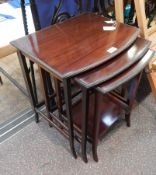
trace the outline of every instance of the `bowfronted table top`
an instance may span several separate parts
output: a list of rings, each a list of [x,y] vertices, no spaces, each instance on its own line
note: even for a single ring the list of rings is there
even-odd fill
[[[108,19],[102,16],[91,13],[83,14],[72,18],[66,21],[49,27],[14,41],[10,43],[24,54],[24,55],[29,57],[33,61],[37,63],[56,75],[61,78],[73,77],[85,71],[93,68],[109,60],[130,46],[136,39],[140,31],[137,28],[130,26],[124,24],[116,23],[116,29],[112,31],[105,31],[103,26],[109,26],[113,24],[107,24]]]
[[[129,68],[129,67],[140,59],[142,59],[142,58],[149,49],[150,45],[151,42],[141,38],[137,38],[137,40],[127,49],[106,63],[99,66],[92,70],[86,72],[76,77],[75,80],[81,85],[86,87],[87,88],[91,88],[112,78],[116,76],[125,70]]]

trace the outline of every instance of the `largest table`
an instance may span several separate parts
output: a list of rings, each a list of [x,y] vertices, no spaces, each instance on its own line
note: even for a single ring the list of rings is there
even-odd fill
[[[68,119],[69,133],[69,138],[71,150],[74,157],[76,157],[76,153],[74,147],[73,127],[72,123],[71,102],[71,93],[70,82],[72,78],[86,71],[94,68],[99,65],[104,63],[109,60],[113,58],[131,45],[135,41],[137,37],[139,32],[137,28],[122,24],[118,23],[115,24],[115,30],[109,31],[104,30],[104,26],[113,25],[108,23],[108,19],[96,14],[91,13],[89,14],[83,14],[72,18],[66,21],[49,27],[14,41],[10,43],[17,48],[19,58],[26,84],[29,94],[32,106],[37,116],[35,108],[34,101],[34,96],[32,88],[28,70],[27,68],[25,56],[39,66],[41,70],[45,70],[51,74],[55,78],[63,82],[64,92],[65,95],[66,113]]]

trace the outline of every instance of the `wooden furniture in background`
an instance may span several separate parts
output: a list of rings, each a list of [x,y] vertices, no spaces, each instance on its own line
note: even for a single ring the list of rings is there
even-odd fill
[[[145,1],[143,0],[134,0],[136,13],[137,18],[138,22],[138,25],[141,31],[141,35],[142,37],[147,39],[151,41],[152,42],[150,48],[156,51],[156,25],[155,25],[148,29],[147,26],[147,21],[145,11]],[[155,70],[152,70],[152,63],[156,61],[156,57],[152,57],[154,58],[152,59],[147,67],[149,70],[147,74],[148,79],[154,96],[156,100],[156,75]],[[123,14],[123,0],[115,0],[115,4],[116,8],[115,7],[116,13],[116,20],[122,22],[124,22],[124,18],[122,14]]]
[[[124,4],[123,0],[115,0],[115,12],[116,20],[119,22],[124,23]]]
[[[141,30],[141,34],[144,38],[148,39],[149,36],[155,32],[156,32],[156,25],[151,27],[151,28],[148,29],[147,26],[147,21],[145,11],[145,1],[143,0],[134,0],[135,4],[136,13],[138,21],[138,25]]]
[[[143,0],[135,0],[135,4],[136,12],[137,15],[139,28],[141,29],[141,34],[143,37],[152,41],[151,48],[155,50],[156,52],[156,25],[155,25],[148,29],[147,27],[147,23],[145,11],[145,1]],[[156,57],[153,57],[153,58],[150,62],[147,67],[149,71],[148,71],[147,75],[152,91],[153,94],[156,100],[156,71],[156,70],[153,70],[152,67],[153,62],[155,62],[156,61]]]
[[[148,72],[147,70],[147,75],[152,91],[152,92],[154,96],[154,97],[156,101],[156,70],[154,69],[153,71],[153,64],[155,64],[156,60],[156,56],[154,57],[153,58],[150,62],[147,67],[148,69],[147,68]]]
[[[136,14],[138,21],[138,25],[141,31],[141,36],[147,39],[148,39],[149,36],[155,32],[156,32],[156,26],[154,26],[148,29],[147,26],[147,21],[145,11],[145,1],[143,0],[134,0],[135,6]],[[124,0],[115,0],[115,8],[116,20],[120,22],[124,22],[124,17],[123,12],[124,12],[123,8],[124,10],[124,6],[123,4]]]

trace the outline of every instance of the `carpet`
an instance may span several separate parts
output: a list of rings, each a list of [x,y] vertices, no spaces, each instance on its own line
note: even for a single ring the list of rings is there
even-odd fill
[[[5,175],[70,175],[110,175],[155,175],[156,171],[156,147],[155,149],[156,141],[156,107],[151,93],[132,111],[132,125],[129,129],[123,120],[116,124],[114,128],[106,135],[98,147],[99,163],[94,162],[89,147],[88,154],[89,161],[86,165],[81,159],[79,155],[77,159],[74,159],[71,155],[69,149],[69,142],[62,136],[54,128],[50,128],[43,118],[39,124],[33,122],[11,138],[0,145],[0,174]],[[76,144],[77,151],[79,152],[79,145]]]

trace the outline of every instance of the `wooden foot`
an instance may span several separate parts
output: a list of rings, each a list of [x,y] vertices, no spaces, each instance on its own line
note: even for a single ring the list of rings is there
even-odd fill
[[[82,158],[85,163],[89,162],[88,161],[87,156],[86,155],[82,155]]]
[[[97,162],[98,162],[98,157],[97,150],[97,146],[95,147],[96,146],[92,146],[93,159]]]
[[[130,113],[126,114],[125,113],[125,118],[127,125],[127,127],[130,127],[131,124],[130,119]]]
[[[3,82],[1,76],[0,77],[0,84],[3,85]]]

